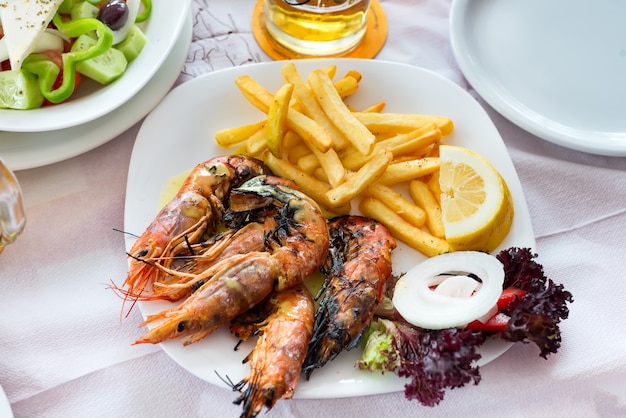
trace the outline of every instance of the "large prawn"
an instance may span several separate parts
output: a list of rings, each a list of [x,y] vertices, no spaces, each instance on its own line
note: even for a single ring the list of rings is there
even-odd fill
[[[139,300],[153,300],[160,299],[172,301],[178,301],[188,296],[200,287],[205,281],[202,276],[207,277],[232,264],[231,257],[252,252],[265,250],[265,235],[275,227],[277,223],[270,216],[262,222],[252,221],[238,229],[228,229],[199,243],[188,246],[187,250],[180,252],[171,262],[154,264],[166,274],[160,280],[153,283],[153,289],[150,295],[140,296]]]
[[[314,303],[311,295],[307,288],[302,284],[293,288],[272,293],[264,303],[234,320],[230,330],[243,341],[252,335],[259,335],[255,348],[243,361],[250,364],[251,371],[249,375],[233,386],[233,389],[242,393],[234,402],[243,406],[242,418],[257,416],[265,406],[269,411],[279,399],[291,399],[301,374],[303,363],[312,332],[314,317]]]
[[[186,337],[183,344],[187,345],[205,337],[222,325],[259,303],[273,290],[285,290],[299,285],[316,270],[325,258],[329,245],[329,236],[326,221],[320,209],[314,200],[297,190],[297,186],[288,180],[265,176],[259,176],[248,181],[231,191],[230,210],[242,212],[259,210],[266,211],[268,207],[275,209],[276,227],[265,235],[264,244],[266,250],[234,255],[222,261],[219,269],[211,268],[194,276],[193,281],[204,283],[177,307],[147,317],[145,324],[164,318],[164,321],[139,338],[135,343],[157,343],[177,337]]]
[[[308,379],[315,368],[321,367],[333,359],[342,351],[355,348],[359,343],[364,332],[371,321],[376,308],[382,297],[385,283],[392,273],[391,251],[396,247],[395,239],[384,226],[372,219],[358,216],[346,216],[332,219],[328,225],[331,238],[331,243],[328,255],[320,269],[325,276],[325,281],[319,293],[323,295],[315,317],[314,332],[310,342],[304,368]]]
[[[157,266],[164,260],[169,260],[192,243],[200,241],[205,233],[214,233],[221,220],[225,203],[231,189],[260,174],[268,174],[268,170],[260,160],[240,155],[232,155],[213,158],[196,166],[186,179],[175,197],[160,211],[152,222],[134,244],[129,252],[129,272],[122,286],[126,290],[120,291],[127,297],[137,298],[165,273]]]

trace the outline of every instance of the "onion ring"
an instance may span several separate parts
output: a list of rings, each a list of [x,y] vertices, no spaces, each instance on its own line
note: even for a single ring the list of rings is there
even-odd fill
[[[397,311],[405,320],[413,325],[426,329],[441,329],[466,326],[469,322],[483,317],[491,311],[496,304],[503,290],[504,272],[502,263],[495,257],[485,253],[473,251],[459,251],[433,257],[417,265],[400,278],[396,284],[392,301]],[[475,276],[479,278],[478,284],[470,297],[462,297],[450,296],[448,292],[437,292],[432,290],[432,286],[437,286],[449,278],[459,280],[457,276]]]

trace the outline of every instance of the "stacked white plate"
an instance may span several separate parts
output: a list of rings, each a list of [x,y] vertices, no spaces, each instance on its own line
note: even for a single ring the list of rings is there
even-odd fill
[[[141,53],[130,65],[121,78],[107,86],[100,86],[89,80],[83,80],[76,96],[59,105],[24,111],[0,109],[0,155],[11,169],[18,170],[38,167],[64,160],[91,150],[111,140],[135,124],[153,109],[168,92],[176,80],[184,64],[191,39],[191,9],[189,0],[180,1],[154,0],[150,19],[141,25],[147,37],[147,42]]]
[[[516,125],[545,140],[573,149],[596,154],[615,156],[626,156],[626,31],[626,2],[611,0],[530,0],[518,1],[454,0],[450,15],[450,33],[453,52],[462,71],[471,85],[492,107]]]

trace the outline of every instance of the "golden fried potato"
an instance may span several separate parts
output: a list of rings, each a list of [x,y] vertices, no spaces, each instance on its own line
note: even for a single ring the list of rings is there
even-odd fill
[[[353,116],[364,125],[372,132],[393,132],[395,133],[406,132],[425,126],[423,125],[435,123],[441,131],[443,135],[447,135],[453,131],[454,127],[453,121],[447,117],[432,115],[408,114],[386,113],[364,112],[355,112]]]
[[[445,239],[445,230],[444,230],[442,214],[440,205],[434,197],[427,184],[419,180],[412,180],[409,184],[409,192],[415,203],[423,209],[426,214],[426,225],[431,233],[435,236],[440,238]]]
[[[318,70],[313,70],[309,77],[309,82],[317,100],[324,112],[333,123],[360,152],[366,155],[370,154],[374,149],[375,138],[369,130],[354,117],[341,98],[327,74]]]
[[[282,145],[284,137],[287,131],[287,119],[289,108],[289,104],[294,88],[293,84],[287,83],[280,87],[275,94],[269,108],[267,123],[266,134],[267,148],[277,157],[282,157]]]
[[[438,158],[429,158],[410,159],[406,161],[394,162],[390,164],[385,172],[378,181],[386,186],[409,181],[432,173],[439,170],[440,162]]]
[[[246,140],[247,140],[257,132],[267,125],[267,120],[263,120],[251,124],[228,128],[218,131],[215,135],[215,140],[218,145],[226,148],[237,145]]]
[[[381,184],[374,182],[365,192],[365,194],[384,202],[387,206],[416,227],[421,228],[424,224],[426,220],[426,215],[424,210],[420,207],[411,202],[405,198],[401,194],[390,188]]]
[[[363,192],[381,176],[387,168],[393,157],[392,153],[386,150],[381,150],[369,161],[356,172],[348,176],[347,180],[338,186],[333,188],[325,194],[333,206],[340,205],[348,203]]]
[[[394,237],[404,242],[413,248],[427,256],[431,257],[445,253],[450,251],[448,243],[444,240],[434,236],[413,225],[402,218],[380,200],[370,197],[366,197],[361,200],[359,207],[363,214],[378,221],[387,227]]]

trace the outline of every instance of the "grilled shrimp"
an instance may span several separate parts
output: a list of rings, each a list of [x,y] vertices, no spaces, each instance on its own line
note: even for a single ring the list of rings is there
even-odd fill
[[[220,222],[225,202],[231,189],[238,186],[247,180],[261,174],[267,174],[268,170],[261,161],[241,155],[215,157],[197,165],[186,179],[175,197],[160,211],[152,222],[134,244],[129,253],[129,272],[122,287],[126,288],[122,293],[127,297],[137,297],[162,275],[162,271],[155,266],[163,256],[166,260],[177,254],[190,243],[199,242],[204,233],[213,233]]]
[[[316,202],[311,198],[300,191],[295,183],[284,178],[269,176],[259,176],[246,182],[243,186],[233,190],[230,199],[230,211],[241,211],[266,210],[269,205],[277,209],[276,219],[277,225],[266,238],[265,243],[266,248],[279,263],[281,267],[280,273],[277,277],[276,290],[282,290],[300,284],[314,272],[318,269],[326,256],[329,246],[330,239],[326,220]]]
[[[315,201],[288,185],[287,180],[264,176],[251,179],[231,192],[230,211],[249,211],[275,209],[276,227],[265,234],[264,244],[265,250],[233,255],[202,273],[195,274],[193,280],[205,282],[177,307],[148,317],[145,324],[161,319],[166,320],[138,339],[135,343],[158,343],[175,337],[186,337],[183,344],[187,345],[205,337],[222,325],[259,303],[273,290],[279,291],[298,286],[319,267],[326,255],[329,245],[329,235],[325,219]]]
[[[314,304],[310,292],[302,283],[294,288],[272,293],[265,303],[259,305],[260,309],[245,315],[231,325],[231,329],[240,329],[235,335],[243,339],[258,332],[259,338],[254,349],[243,361],[250,363],[251,373],[237,384],[233,385],[233,389],[242,393],[233,403],[244,405],[241,417],[256,417],[264,407],[271,409],[279,399],[288,399],[292,397],[301,373],[303,363],[313,328]]]
[[[178,301],[188,296],[205,283],[204,276],[210,276],[211,272],[216,272],[231,264],[233,260],[229,260],[233,255],[245,254],[256,251],[265,251],[264,241],[265,235],[275,227],[276,223],[273,219],[268,217],[264,222],[251,222],[236,230],[229,229],[197,244],[190,245],[187,250],[178,254],[169,266],[156,264],[165,274],[160,281],[153,283],[153,290],[151,294],[140,298],[140,300],[147,300],[162,299],[172,301]]]
[[[369,324],[382,297],[385,283],[392,273],[391,251],[396,247],[395,239],[384,226],[374,220],[358,216],[346,216],[331,220],[328,225],[331,238],[331,245],[326,259],[320,269],[325,276],[325,281],[319,292],[323,295],[315,317],[314,332],[310,342],[304,368],[308,379],[315,368],[321,367],[344,350],[350,350],[358,345],[363,334]]]

